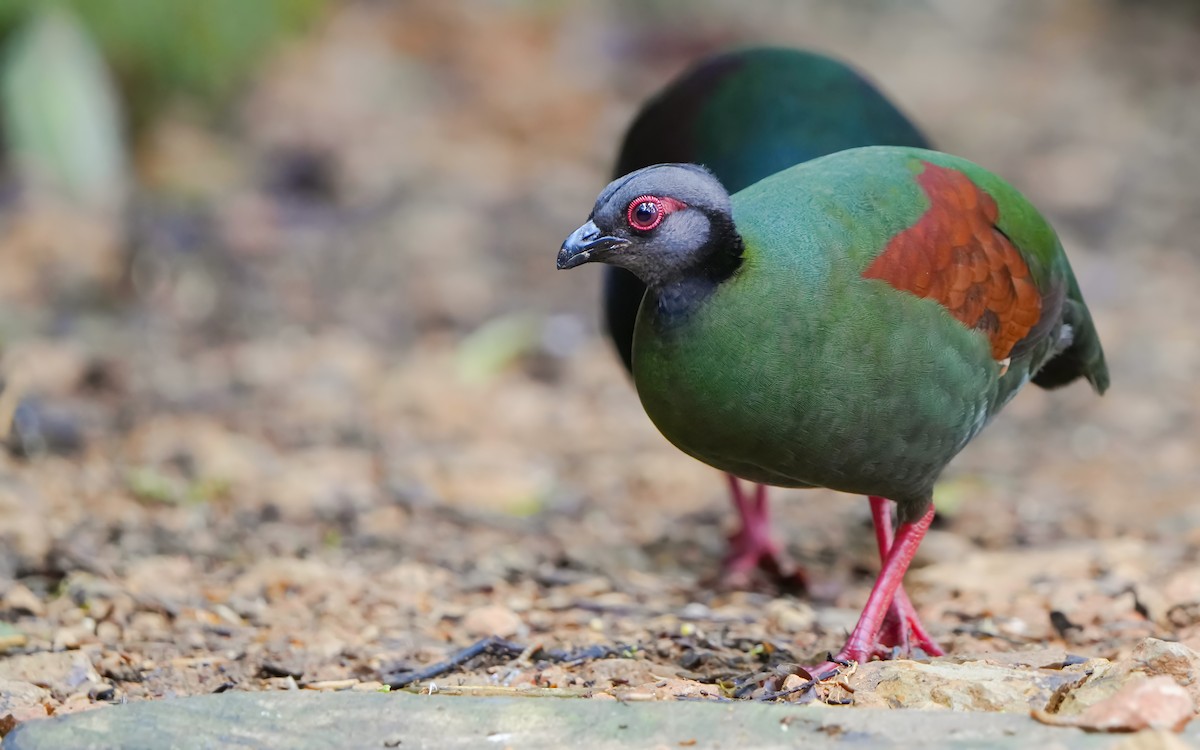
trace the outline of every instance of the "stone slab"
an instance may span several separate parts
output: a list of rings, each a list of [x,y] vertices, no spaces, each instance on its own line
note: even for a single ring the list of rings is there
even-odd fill
[[[832,707],[686,701],[632,703],[579,699],[425,696],[406,693],[300,692],[234,693],[134,703],[21,725],[3,741],[4,750],[183,750],[377,748],[425,749],[458,748],[726,748],[840,747],[1003,748],[1113,748],[1131,738],[1044,726],[1021,714],[841,708]],[[1200,722],[1192,722],[1182,740],[1200,748]]]

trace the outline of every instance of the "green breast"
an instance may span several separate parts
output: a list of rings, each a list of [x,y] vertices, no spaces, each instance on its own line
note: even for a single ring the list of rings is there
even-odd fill
[[[897,291],[882,281],[861,279],[862,270],[894,234],[913,223],[927,207],[904,149],[888,149],[888,157],[829,157],[792,168],[734,195],[734,220],[748,248],[741,268],[683,316],[662,314],[656,296],[648,294],[640,313],[634,343],[634,375],[640,398],[656,426],[680,449],[713,466],[750,480],[785,486],[820,486],[911,501],[925,501],[940,470],[984,425],[993,412],[1027,380],[1033,360],[1014,361],[1003,378],[984,335],[963,327],[940,304]]]

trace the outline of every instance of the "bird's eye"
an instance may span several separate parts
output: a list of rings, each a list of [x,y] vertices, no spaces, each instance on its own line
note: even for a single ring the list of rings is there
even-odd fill
[[[645,232],[655,228],[661,223],[665,216],[663,201],[655,196],[646,195],[634,199],[629,205],[627,211],[627,222],[634,229]]]

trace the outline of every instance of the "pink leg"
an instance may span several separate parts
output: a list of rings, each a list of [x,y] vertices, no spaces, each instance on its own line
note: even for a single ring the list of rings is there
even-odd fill
[[[885,648],[900,647],[901,653],[908,654],[914,644],[927,654],[940,657],[944,652],[926,631],[912,603],[901,584],[897,589],[891,606],[885,619],[879,640],[881,646]],[[881,562],[885,562],[893,541],[893,527],[889,503],[885,498],[873,496],[869,498],[875,533]]]
[[[803,589],[807,587],[807,580],[804,572],[795,565],[772,537],[769,510],[767,504],[767,486],[755,484],[753,497],[748,497],[742,490],[739,480],[732,475],[727,474],[731,497],[739,516],[740,527],[730,538],[730,547],[723,563],[721,578],[725,584],[734,587],[743,587],[749,584],[753,572],[757,567],[770,574],[777,582]]]
[[[900,587],[904,575],[934,517],[934,509],[931,504],[925,514],[918,520],[901,525],[885,560],[858,622],[845,645],[834,659],[834,662],[851,660],[861,662],[867,661],[876,653],[878,640],[885,618]],[[814,668],[810,673],[817,677],[835,668],[837,664],[828,662]]]

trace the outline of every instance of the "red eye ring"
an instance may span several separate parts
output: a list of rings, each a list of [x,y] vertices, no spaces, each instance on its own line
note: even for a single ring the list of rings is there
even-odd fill
[[[644,195],[636,198],[630,202],[627,208],[627,222],[633,229],[643,232],[651,231],[664,221],[667,211],[664,202],[661,198],[651,195]]]

